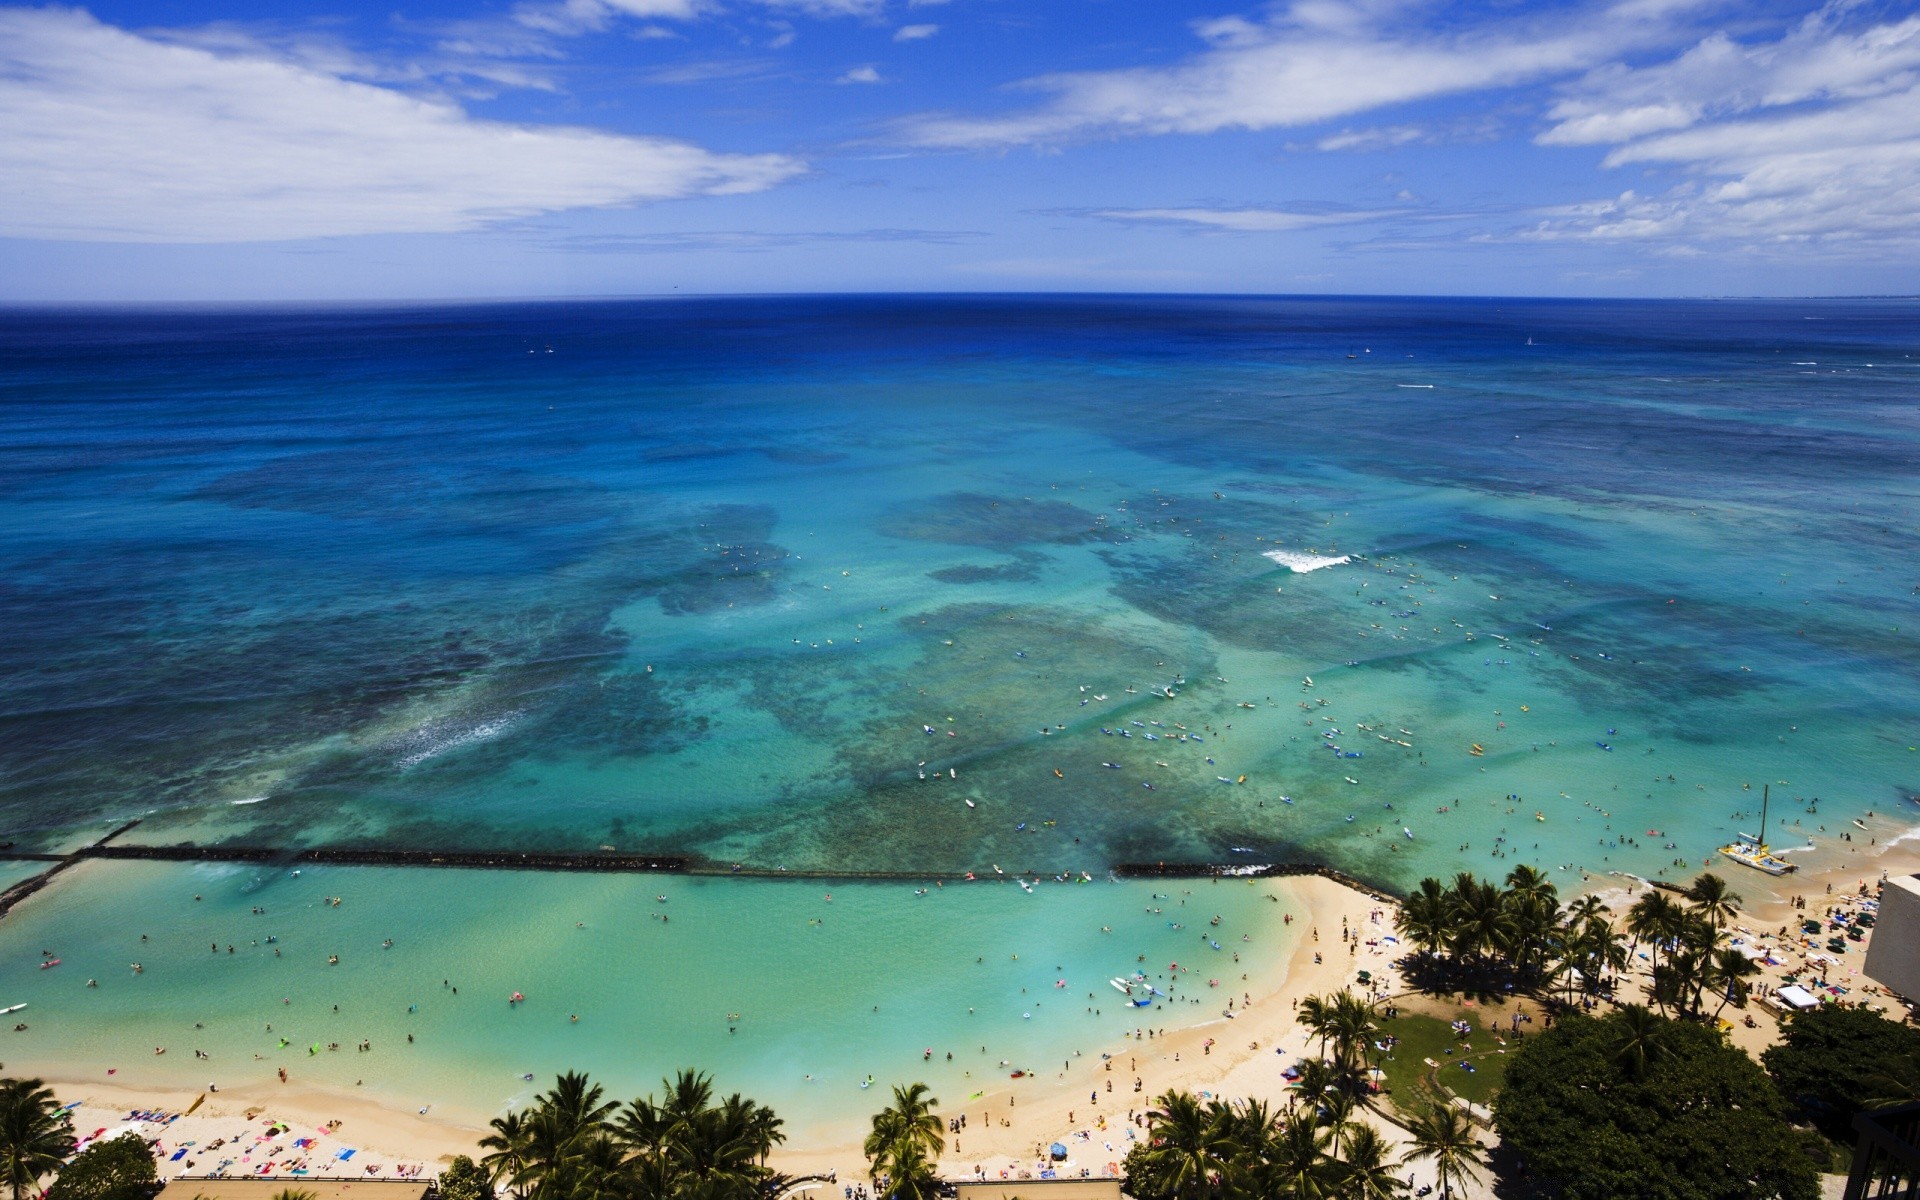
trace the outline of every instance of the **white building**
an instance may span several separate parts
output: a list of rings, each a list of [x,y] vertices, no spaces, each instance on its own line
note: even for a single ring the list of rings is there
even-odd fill
[[[1866,955],[1864,973],[1901,997],[1920,1001],[1920,876],[1890,876],[1883,885],[1877,917]]]

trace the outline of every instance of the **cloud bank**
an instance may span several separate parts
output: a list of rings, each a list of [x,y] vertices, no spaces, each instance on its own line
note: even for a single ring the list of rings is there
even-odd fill
[[[927,115],[901,124],[903,140],[927,147],[974,149],[1108,136],[1190,134],[1303,126],[1416,100],[1524,84],[1585,69],[1646,36],[1645,23],[1623,9],[1583,23],[1562,18],[1536,24],[1513,15],[1500,22],[1432,33],[1415,27],[1415,16],[1387,3],[1302,0],[1262,23],[1234,17],[1201,22],[1195,30],[1209,47],[1175,65],[1053,74],[1025,81],[1019,88],[1052,96],[1038,108],[991,116]]]
[[[526,126],[474,119],[459,106],[349,79],[301,62],[148,39],[66,9],[0,9],[0,236],[97,241],[237,242],[380,233],[452,232],[564,209],[611,207],[682,197],[767,189],[803,171],[803,164],[786,156],[720,154],[683,142],[562,127]]]
[[[1710,35],[1668,61],[1637,68],[1610,66],[1581,79],[1548,111],[1552,123],[1536,140],[1549,146],[1611,146],[1605,167],[1648,164],[1675,168],[1691,178],[1654,196],[1633,192],[1551,213],[1526,235],[1538,239],[1740,241],[1759,246],[1813,242],[1873,244],[1920,241],[1920,16],[1866,25],[1849,24],[1854,6],[1834,3],[1811,14],[1776,39],[1742,43],[1723,33]]]

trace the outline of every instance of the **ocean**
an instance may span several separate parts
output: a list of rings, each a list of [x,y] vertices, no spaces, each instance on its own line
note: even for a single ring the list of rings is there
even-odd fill
[[[947,876],[940,909],[983,904],[956,928],[1018,930],[1034,897],[1004,885],[958,901],[964,872],[1087,873],[1109,908],[1151,907],[1106,872],[1120,862],[1322,863],[1393,889],[1432,875],[1540,864],[1568,889],[1605,872],[1688,878],[1772,802],[1770,841],[1815,862],[1920,825],[1920,553],[1920,302],[1886,300],[1610,302],[1321,298],[896,296],[751,298],[286,310],[4,311],[0,336],[0,836],[20,850],[66,850],[137,816],[127,843],[651,851],[754,872]],[[0,925],[23,989],[53,913],[86,911],[64,943],[84,957],[129,905],[176,905],[210,871],[233,900],[268,877],[250,869],[92,864]],[[360,888],[413,890],[438,939],[498,946],[469,874],[366,871]],[[647,910],[657,882],[513,876],[529,912],[578,896]],[[749,935],[758,906],[810,884],[713,880],[697,884]],[[688,1011],[729,1011],[725,981],[692,991]],[[171,1020],[207,1001],[206,983],[158,1004]],[[862,885],[932,909],[907,883]],[[928,924],[943,963],[965,947]]]

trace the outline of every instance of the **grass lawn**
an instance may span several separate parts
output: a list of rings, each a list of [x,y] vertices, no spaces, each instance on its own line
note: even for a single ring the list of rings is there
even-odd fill
[[[1391,1057],[1378,1057],[1396,1108],[1408,1113],[1435,1098],[1435,1077],[1450,1092],[1484,1107],[1500,1087],[1508,1056],[1489,1033],[1480,1028],[1486,1014],[1462,1009],[1458,1016],[1474,1023],[1477,1028],[1464,1044],[1450,1029],[1451,1016],[1409,1014],[1381,1023],[1382,1033],[1399,1038]],[[1439,1064],[1437,1072],[1426,1060]],[[1472,1071],[1464,1069],[1461,1063],[1471,1064]]]

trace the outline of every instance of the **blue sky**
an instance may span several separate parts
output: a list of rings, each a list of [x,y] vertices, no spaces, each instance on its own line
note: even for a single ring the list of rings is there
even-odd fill
[[[1920,9],[1913,4],[1614,0],[1456,5],[1420,0],[1311,0],[1251,5],[1078,0],[292,0],[272,7],[211,0],[152,0],[77,7],[0,7],[0,301],[334,299],[855,290],[1040,290],[1609,295],[1920,293]]]

